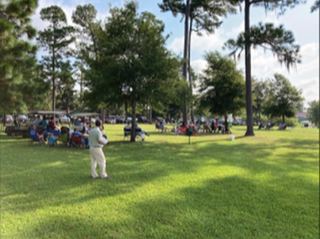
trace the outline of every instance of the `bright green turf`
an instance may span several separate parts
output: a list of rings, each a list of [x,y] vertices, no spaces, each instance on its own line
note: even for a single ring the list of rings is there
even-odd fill
[[[107,173],[112,175],[112,179],[91,179],[90,174],[88,149],[53,148],[36,144],[31,145],[24,139],[0,135],[1,181],[1,239],[51,238],[56,239],[143,238],[275,238],[283,239],[292,238],[319,238],[319,129],[290,128],[284,131],[272,130],[255,130],[256,137],[242,137],[245,131],[244,127],[232,127],[236,139],[229,142],[229,135],[199,135],[191,138],[191,145],[188,144],[188,137],[155,131],[153,124],[141,126],[152,135],[143,142],[130,143],[122,141],[122,125],[105,125],[109,143],[104,149],[107,161]]]

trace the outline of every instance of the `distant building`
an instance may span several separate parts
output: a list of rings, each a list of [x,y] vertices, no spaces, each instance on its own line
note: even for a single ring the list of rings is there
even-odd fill
[[[297,112],[296,115],[295,115],[299,123],[300,122],[305,121],[309,121],[309,120],[306,115],[306,112]]]

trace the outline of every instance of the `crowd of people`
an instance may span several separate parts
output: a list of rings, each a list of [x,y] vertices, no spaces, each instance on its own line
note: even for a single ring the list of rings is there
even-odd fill
[[[171,132],[178,134],[186,134],[188,130],[192,131],[192,134],[195,135],[200,132],[215,133],[227,133],[231,134],[230,126],[228,124],[224,124],[221,120],[217,118],[218,119],[213,119],[209,122],[206,122],[202,123],[198,120],[194,123],[190,121],[187,125],[183,122],[180,124],[176,126],[172,126]],[[165,124],[165,120],[160,121],[156,120],[155,121],[155,128],[160,130],[165,133],[168,129],[168,128]]]
[[[55,123],[53,115],[48,121],[47,116],[43,115],[42,120],[39,115],[38,115],[33,122],[33,126],[30,129],[29,133],[32,139],[39,142],[40,146],[47,142],[49,146],[54,146],[58,139],[64,143],[68,146],[72,145],[76,143],[77,146],[89,148],[88,134],[91,129],[91,125],[86,123],[85,118],[79,120],[80,123],[71,130],[69,127],[63,126],[59,126]],[[79,139],[78,142],[73,142],[76,137]]]
[[[263,122],[259,122],[258,125],[258,130],[265,128],[267,130],[269,130],[275,126],[275,124],[270,122],[267,122],[265,125]],[[285,123],[279,123],[278,126],[278,130],[285,130],[287,126],[287,124]]]

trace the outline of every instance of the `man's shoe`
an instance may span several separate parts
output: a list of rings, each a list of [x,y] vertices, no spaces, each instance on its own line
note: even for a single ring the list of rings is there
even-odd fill
[[[112,176],[109,175],[101,177],[103,179],[112,178],[110,177]]]

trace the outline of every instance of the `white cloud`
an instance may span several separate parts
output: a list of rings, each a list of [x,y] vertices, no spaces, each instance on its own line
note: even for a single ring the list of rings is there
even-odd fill
[[[167,45],[169,46],[167,46],[169,50],[179,55],[182,55],[183,51],[184,42],[184,38],[182,37],[177,37],[179,38],[175,38]]]
[[[283,23],[287,30],[292,30],[295,36],[297,42],[300,42],[301,46],[302,63],[297,65],[296,69],[293,69],[288,72],[285,66],[279,64],[276,57],[271,54],[260,49],[252,50],[252,75],[259,79],[265,79],[273,77],[273,73],[280,73],[289,79],[293,85],[302,90],[307,102],[315,99],[319,99],[319,17],[316,13],[310,15],[310,7],[311,3],[307,3],[292,10],[288,9],[285,15],[278,17],[275,12],[269,12],[266,14],[263,7],[255,8],[251,8],[251,25],[255,25],[259,22],[270,22],[277,26]],[[208,36],[205,33],[200,37],[193,33],[192,38],[191,65],[198,74],[207,66],[203,56],[205,52],[216,50],[225,55],[230,51],[222,51],[221,46],[230,38],[236,38],[238,34],[244,30],[243,12],[236,14],[238,15],[228,16],[224,21],[221,27],[213,34]],[[39,6],[33,18],[33,24],[37,30],[42,30],[49,24],[41,20],[39,15],[41,8],[53,5],[57,5],[61,7],[67,15],[68,23],[72,24],[71,17],[72,13],[75,9],[76,5],[90,3],[97,9],[97,18],[104,22],[109,13],[108,2],[112,2],[112,6],[120,7],[124,5],[125,0],[112,0],[108,1],[102,0],[39,0]],[[178,18],[172,18],[171,14],[165,14],[161,13],[157,18],[164,18],[172,32],[172,40],[170,37],[166,47],[182,57],[184,44],[183,25]],[[244,62],[243,57],[237,64],[238,68],[244,69]],[[148,7],[152,12],[151,2],[148,1]],[[139,0],[141,9],[143,1]],[[155,8],[157,4],[153,2]],[[159,9],[153,11],[159,11]]]
[[[303,58],[302,63],[297,65],[296,69],[292,69],[291,68],[289,72],[286,67],[278,62],[276,57],[274,57],[270,52],[265,52],[261,49],[252,49],[251,68],[251,72],[252,76],[260,80],[264,80],[272,78],[275,73],[278,73],[283,75],[290,80],[291,84],[295,86],[297,89],[301,89],[303,93],[302,94],[305,99],[305,105],[309,102],[313,100],[319,100],[319,58],[318,54],[319,50],[319,43],[313,42],[303,45],[301,48],[301,54]],[[199,58],[194,60],[190,63],[197,73],[200,73],[207,65],[204,59]],[[244,58],[243,55],[237,63],[238,68],[244,70]]]
[[[207,63],[206,60],[202,59],[198,59],[198,60],[191,61],[190,63],[192,68],[195,72],[197,74],[202,73],[202,70],[206,68],[207,67]]]

